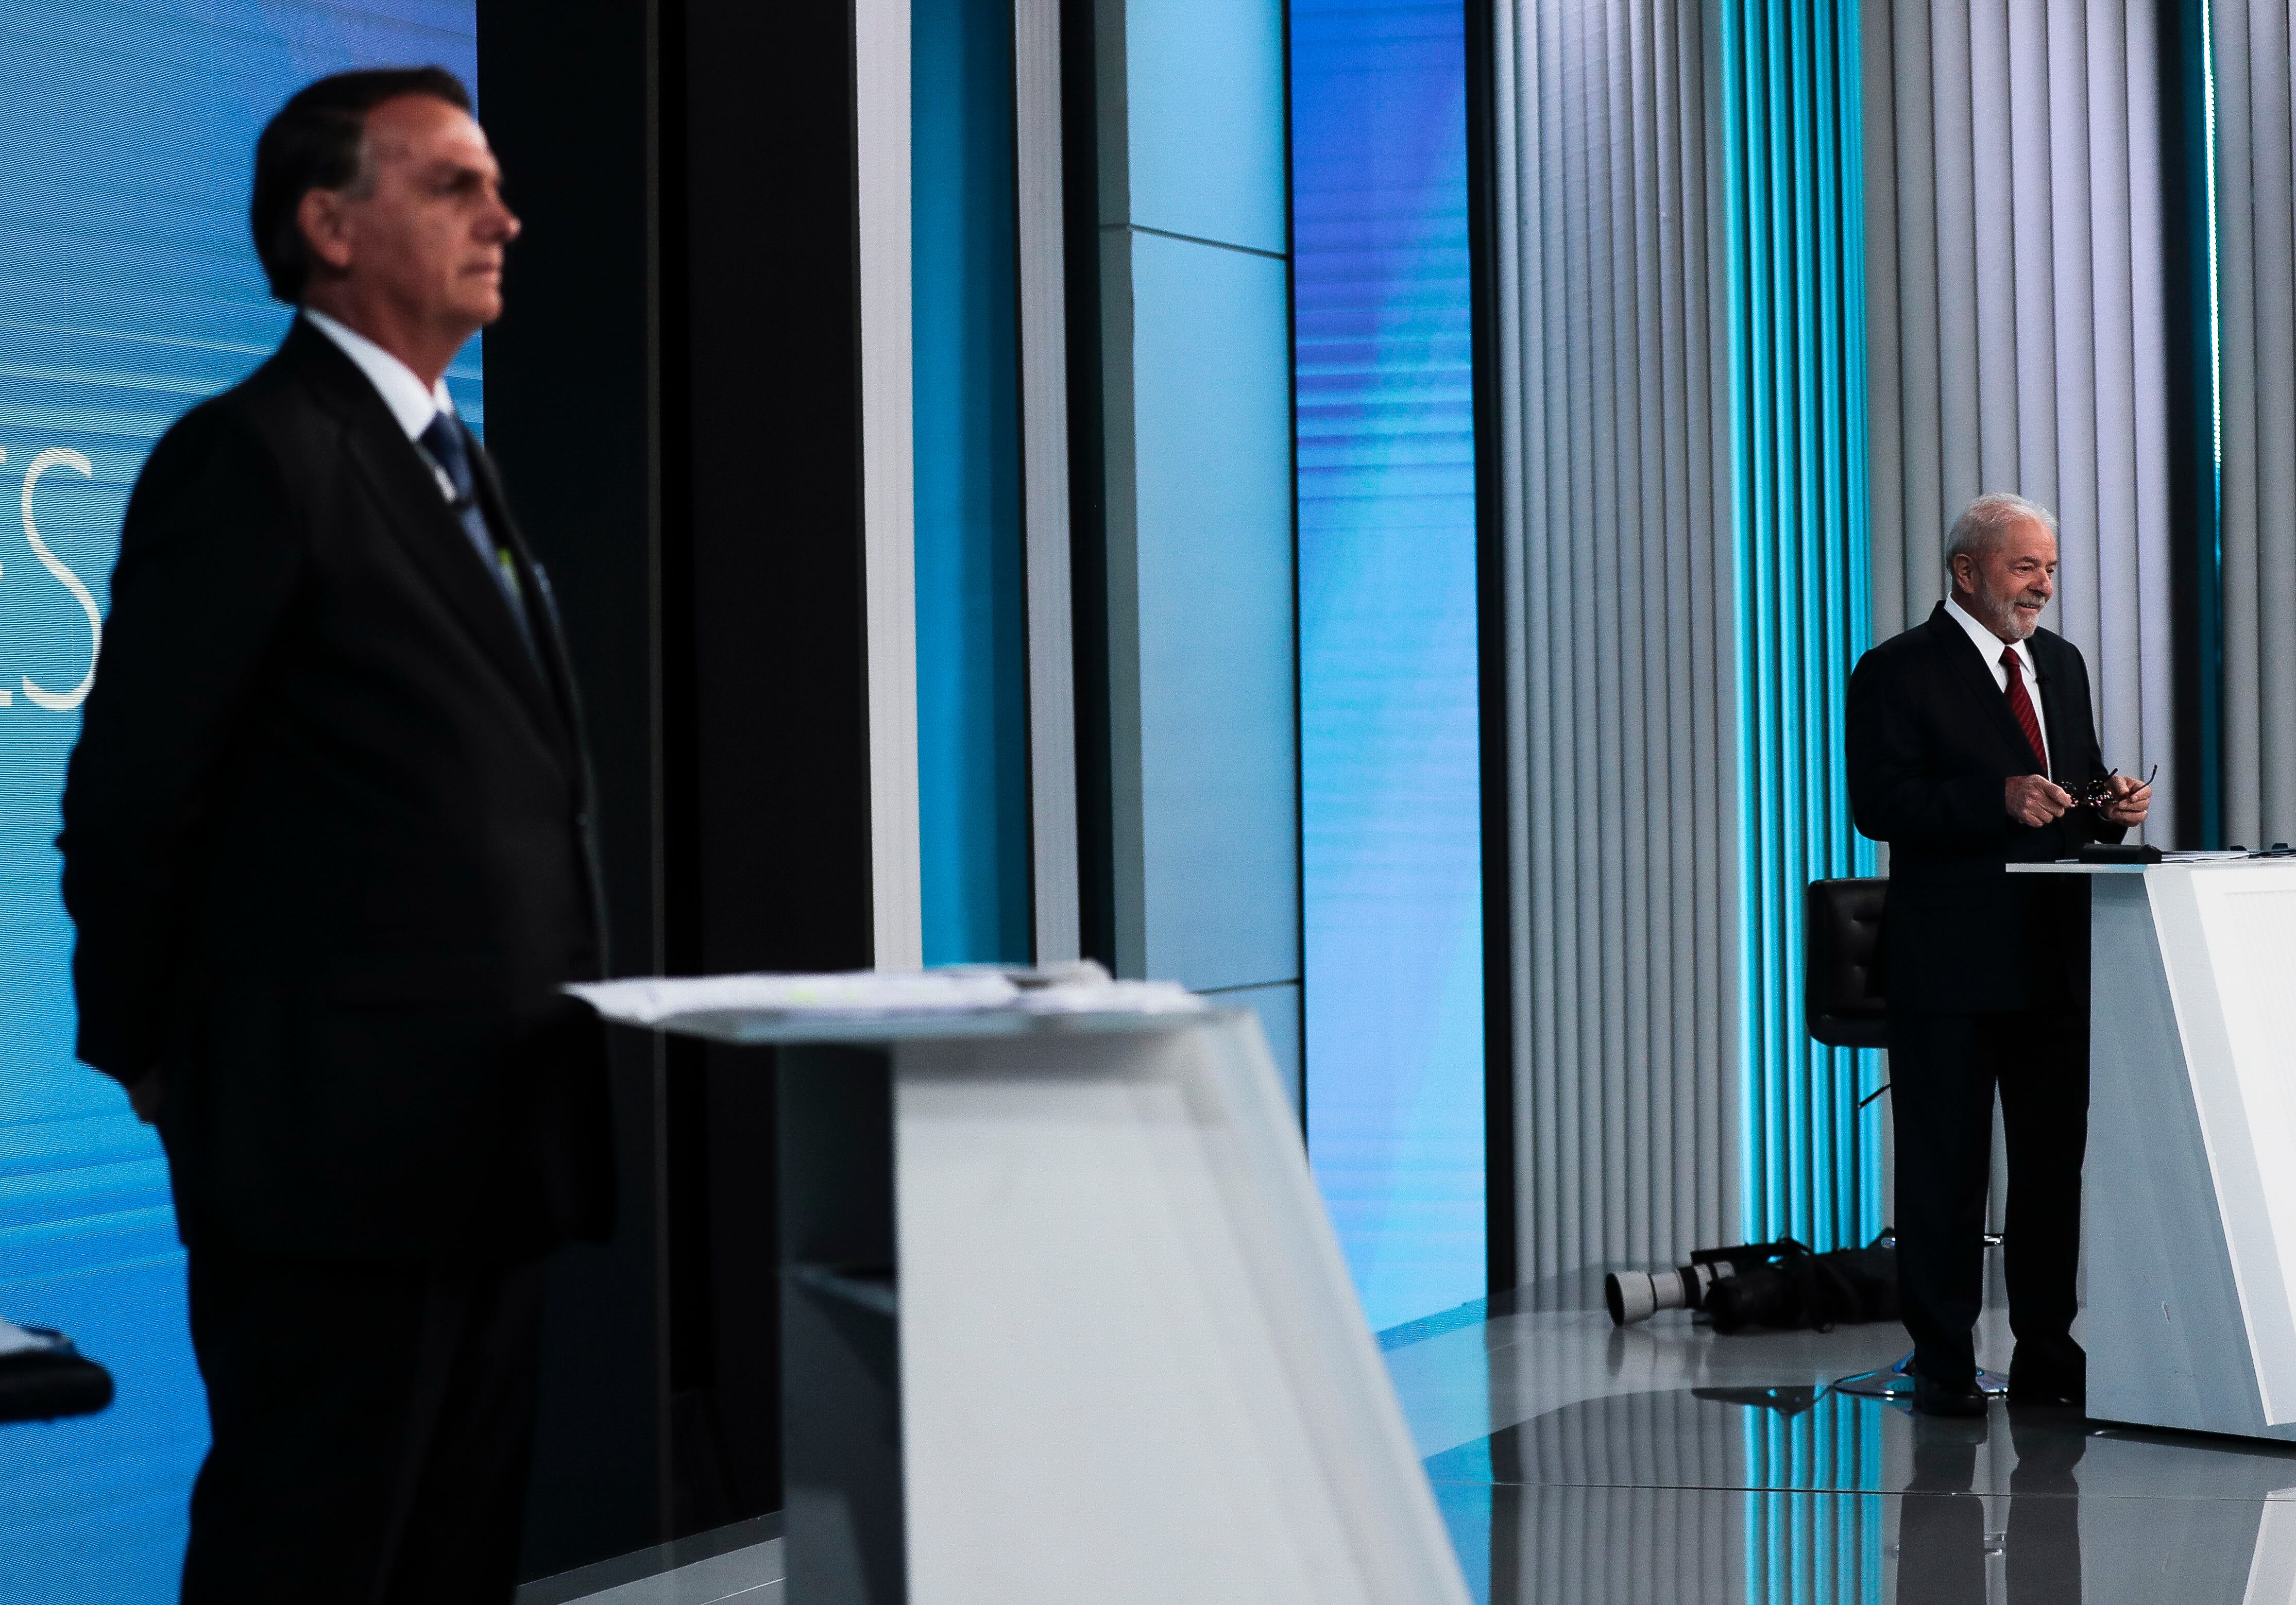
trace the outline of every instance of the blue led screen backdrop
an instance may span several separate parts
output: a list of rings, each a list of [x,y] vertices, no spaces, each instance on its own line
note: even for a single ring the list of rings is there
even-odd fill
[[[104,1414],[53,1425],[0,1426],[0,1605],[141,1605],[175,1599],[189,1484],[208,1440],[205,1411],[184,1329],[183,1270],[160,1147],[111,1081],[76,1063],[69,967],[72,935],[57,894],[57,799],[91,674],[126,496],[153,441],[188,405],[238,380],[277,344],[290,315],[270,299],[248,242],[245,206],[253,142],[262,124],[300,83],[349,66],[439,62],[475,82],[475,5],[463,0],[10,0],[0,14],[0,1315],[67,1330],[117,1377],[119,1398]],[[483,423],[476,345],[448,377],[463,417]]]
[[[1003,0],[915,0],[912,6],[913,385],[917,727],[923,954],[926,963],[1026,962],[1032,956],[1024,586],[1022,555],[1011,6]]]
[[[1481,1297],[1487,1290],[1478,620],[1464,7],[1454,4],[1355,4],[1296,0],[1291,9],[1307,1094],[1309,1154],[1373,1326],[1384,1329]]]

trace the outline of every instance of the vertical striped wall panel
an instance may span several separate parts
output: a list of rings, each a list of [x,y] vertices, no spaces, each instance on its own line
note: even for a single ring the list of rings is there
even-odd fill
[[[2216,216],[2219,308],[2224,822],[2226,839],[2256,846],[2296,839],[2296,151],[2292,151],[2291,14],[2286,0],[2210,0],[2216,140]]]
[[[1961,507],[1980,492],[2014,490],[2053,507],[2062,523],[2059,595],[2049,623],[2080,647],[2090,664],[2104,759],[2126,771],[2174,758],[2159,62],[2155,7],[2095,0],[1937,0],[1926,5],[1863,0],[1868,199],[1866,222],[1874,635],[1883,638],[1921,620],[1943,594],[1943,536]],[[2147,834],[2158,843],[2177,839],[2177,798],[2158,791]]]
[[[1744,1537],[1742,1505],[1749,1495],[1698,1489],[1627,1489],[1566,1486],[1522,1490],[1494,1503],[1494,1521],[1510,1523],[1512,1530],[1495,1535],[1495,1550],[1521,1558],[1520,1579],[1512,1593],[1502,1592],[1494,1578],[1493,1605],[1670,1605],[1674,1601],[1737,1596],[1722,1592],[1742,1570]]]
[[[1519,1242],[1524,1282],[1564,1281],[1590,1265],[1665,1259],[1730,1235],[1739,1219],[1737,758],[1730,689],[1735,674],[1728,464],[1720,428],[1728,381],[1718,297],[1720,212],[1706,10],[1654,0],[1506,0],[1496,16],[1499,455],[1504,500],[1512,937],[1521,961],[1514,1020]]]
[[[1802,979],[1803,889],[1814,879],[1872,872],[1872,848],[1850,824],[1842,750],[1842,708],[1848,672],[1867,634],[1863,306],[1857,12],[1790,0],[1721,0],[1720,56],[1727,210],[1733,501],[1736,512],[1737,742],[1742,896],[1744,1223],[1751,1236],[1792,1235],[1822,1249],[1866,1240],[1882,1226],[1880,1105],[1858,1110],[1860,1054],[1816,1045],[1805,1033]]]
[[[1515,1588],[1512,1595],[1495,1586],[1490,1599],[1524,1605],[1658,1605],[1684,1601],[1740,1598],[1731,1582],[1749,1575],[1747,1495],[1736,1492],[1747,1463],[1747,1426],[1756,1411],[1672,1389],[1587,1399],[1554,1411],[1488,1440],[1488,1471],[1505,1490],[1493,1510],[1494,1585],[1513,1571]],[[1451,1454],[1429,1462],[1430,1475],[1441,1485]],[[1764,1595],[1742,1597],[1770,1605]]]
[[[1767,1402],[1727,1389],[1698,1388],[1613,1396],[1581,1401],[1428,1462],[1439,1497],[1453,1515],[1455,1535],[1488,1522],[1491,1600],[1526,1605],[1669,1605],[1685,1600],[1734,1599],[1758,1605],[1877,1605],[1889,1596],[1889,1495],[1853,1491],[1883,1486],[1883,1437],[1868,1406],[1840,1395],[1811,1404],[1784,1390]],[[1469,1550],[1462,1557],[1472,1568],[1483,1558]]]
[[[2054,507],[2064,527],[2056,626],[2089,658],[2106,760],[2132,770],[2174,756],[2160,55],[2153,8],[2071,0],[1866,0],[1855,9],[1778,0],[1509,2],[1497,20],[1500,450],[1506,531],[1513,940],[1523,957],[1516,1009],[1521,1237],[1527,1281],[1607,1260],[1659,1258],[1734,1228],[1850,1241],[1881,1224],[1882,1105],[1857,1116],[1853,1098],[1879,1071],[1811,1048],[1801,1032],[1800,899],[1808,879],[1873,869],[1847,818],[1839,751],[1842,680],[1863,647],[1921,620],[1941,594],[1944,531],[1980,492],[2013,488]],[[2296,655],[2268,622],[2296,609],[2296,246],[2285,14],[2217,5],[2218,204],[2224,242],[2227,826],[2234,837],[2296,837],[2296,744],[2277,729],[2296,702]],[[2175,839],[2177,798],[2161,795],[2150,834]]]

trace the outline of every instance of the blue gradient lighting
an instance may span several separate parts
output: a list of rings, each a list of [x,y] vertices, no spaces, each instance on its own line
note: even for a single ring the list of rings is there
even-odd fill
[[[913,6],[913,283],[916,669],[923,954],[926,963],[1025,962],[1031,956],[1025,638],[1019,444],[1011,7],[996,0],[917,0]]]
[[[1297,0],[1291,5],[1307,1101],[1309,1153],[1373,1326],[1384,1329],[1482,1296],[1487,1290],[1476,530],[1466,142],[1464,10],[1456,4],[1353,4]]]

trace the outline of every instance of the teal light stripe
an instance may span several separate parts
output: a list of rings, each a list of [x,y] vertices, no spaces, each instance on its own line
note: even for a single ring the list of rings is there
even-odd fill
[[[1800,687],[1802,711],[1800,772],[1809,803],[1795,856],[1796,880],[1805,880],[1811,866],[1823,860],[1830,824],[1824,752],[1828,654],[1825,649],[1825,611],[1816,611],[1820,599],[1833,594],[1826,585],[1830,491],[1822,399],[1830,366],[1818,333],[1824,283],[1819,274],[1816,242],[1834,220],[1818,201],[1811,101],[1816,76],[1809,45],[1810,20],[1806,12],[1790,12],[1794,81],[1798,236],[1796,302],[1800,334],[1800,414],[1796,420],[1802,471],[1800,615],[1804,621],[1792,684]],[[1806,1148],[1814,1174],[1831,1175],[1838,1163],[1828,1115],[1833,1101],[1823,1094],[1808,1044],[1798,1041],[1796,1057],[1807,1069],[1793,1077],[1805,1114]],[[1810,1237],[1833,1237],[1829,1195],[1818,1191],[1809,1199]],[[1794,1019],[1804,1011],[1801,965],[1791,965]],[[1792,880],[1781,892],[1790,896]]]
[[[1780,420],[1783,454],[1792,460],[1795,490],[1791,544],[1794,585],[1780,603],[1784,628],[1779,684],[1781,698],[1794,705],[1793,738],[1784,758],[1800,805],[1780,856],[1782,872],[1775,888],[1783,907],[1792,909],[1793,889],[1824,818],[1823,779],[1816,757],[1814,737],[1822,730],[1821,684],[1811,673],[1813,660],[1823,661],[1806,635],[1810,600],[1818,594],[1816,504],[1824,491],[1816,450],[1819,433],[1815,386],[1811,239],[1817,224],[1812,206],[1808,96],[1810,70],[1802,52],[1807,20],[1786,0],[1772,0],[1772,62],[1785,114],[1780,120],[1785,152],[1782,188],[1790,189],[1792,222],[1786,253],[1794,335],[1792,414]],[[1786,1078],[1792,1137],[1810,1165],[1822,1164],[1826,1156],[1809,1074],[1791,1072]],[[1797,1060],[1808,1051],[1794,1040],[1794,1022],[1801,1017],[1800,966],[1790,962],[1793,943],[1779,954],[1779,992],[1785,1001],[1781,1045]],[[1790,912],[1784,927],[1796,929]]]
[[[1762,376],[1754,413],[1756,462],[1764,473],[1754,507],[1755,527],[1775,536],[1784,534],[1792,473],[1775,425],[1792,383],[1791,324],[1775,293],[1789,226],[1784,217],[1779,152],[1784,120],[1777,101],[1781,76],[1775,56],[1776,0],[1770,1],[1751,68],[1759,93],[1751,104],[1759,119],[1752,131],[1761,155],[1757,204],[1763,228],[1749,287],[1755,295],[1756,371]],[[1792,706],[1775,694],[1785,627],[1777,610],[1792,553],[1788,540],[1769,538],[1751,543],[1758,558],[1758,643],[1756,695],[1764,720],[1764,792],[1773,802],[1764,822],[1760,867],[1754,888],[1765,908],[1762,986],[1764,1059],[1783,1034],[1787,985],[1777,963],[1790,916],[1777,898],[1776,856],[1799,821],[1790,752]],[[1796,1111],[1787,1079],[1765,1077],[1765,1101],[1770,1110],[1765,1145],[1770,1167],[1768,1215],[1774,1218],[1786,1208]]]
[[[1856,10],[1800,0],[1726,0],[1721,11],[1733,486],[1734,494],[1740,754],[1743,1229],[1750,1238],[1792,1234],[1822,1249],[1866,1240],[1882,1224],[1877,1110],[1857,1111],[1862,1056],[1818,1047],[1804,1035],[1801,900],[1809,880],[1871,872],[1872,855],[1849,818],[1841,725],[1848,672],[1867,634],[1868,600],[1860,109]]]
[[[2214,28],[2210,0],[2201,0],[2197,20],[2202,97],[2200,152],[2202,168],[2200,192],[2204,196],[2210,376],[2209,413],[2211,454],[2207,498],[2199,511],[2203,525],[2197,543],[2194,641],[2182,650],[2193,653],[2203,668],[2198,678],[2197,734],[2200,822],[2195,834],[2203,847],[2220,848],[2225,844],[2224,687],[2223,510],[2223,416],[2216,75],[2213,53]]]

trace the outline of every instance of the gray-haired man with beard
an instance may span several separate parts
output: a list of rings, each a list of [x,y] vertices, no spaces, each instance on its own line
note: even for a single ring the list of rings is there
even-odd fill
[[[2046,510],[2012,495],[1980,496],[1955,523],[1948,545],[1950,594],[1924,623],[1865,654],[1851,679],[1847,712],[1848,778],[1857,829],[1891,847],[1885,946],[1897,1160],[1896,1218],[1904,1318],[1915,1343],[1915,1409],[1936,1414],[1980,1414],[1972,1331],[1981,1304],[1983,1227],[1996,1087],[2002,1104],[2011,1175],[2004,1242],[2015,1351],[2011,1371],[2012,1402],[2081,1404],[2086,1358],[2073,1338],[2087,1093],[2088,1022],[2087,884],[2077,876],[2010,876],[2007,864],[2066,858],[2090,839],[2117,840],[2147,815],[2149,788],[2116,776],[2098,807],[2076,801],[2108,774],[2096,740],[2087,667],[2078,649],[2038,622],[2054,591],[2058,561],[2055,520]]]

